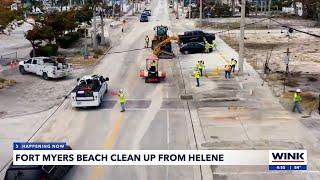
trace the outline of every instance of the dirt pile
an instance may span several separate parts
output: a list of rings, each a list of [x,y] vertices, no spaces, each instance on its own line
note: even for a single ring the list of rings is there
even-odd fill
[[[320,46],[319,48],[320,38],[315,37],[300,33],[295,32],[287,36],[287,32],[280,29],[278,30],[247,30],[245,37],[245,55],[246,61],[254,67],[273,90],[276,96],[280,97],[280,100],[285,107],[291,110],[292,100],[292,92],[299,88],[302,89],[303,101],[302,107],[306,112],[317,111],[317,105],[320,88]],[[235,49],[238,50],[239,47],[238,42],[239,32],[225,34],[221,36],[227,43]],[[286,53],[288,47],[290,60],[289,67],[289,74],[285,73],[286,67],[284,60]],[[267,59],[269,59],[268,67],[272,70],[269,74],[264,74],[264,68]],[[316,34],[320,34],[320,29],[312,29],[312,33]],[[271,54],[270,58],[267,57]]]

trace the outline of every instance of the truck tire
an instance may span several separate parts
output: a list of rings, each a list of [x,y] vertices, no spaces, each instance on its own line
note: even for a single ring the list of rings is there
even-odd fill
[[[186,49],[184,52],[185,55],[188,55],[189,53]]]
[[[43,79],[48,80],[49,80],[49,78],[46,72],[45,71],[42,75]]]
[[[19,66],[19,70],[21,74],[26,74],[27,72],[25,70],[24,66]]]

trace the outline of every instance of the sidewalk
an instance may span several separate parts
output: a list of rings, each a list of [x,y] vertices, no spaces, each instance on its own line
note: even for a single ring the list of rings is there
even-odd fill
[[[277,98],[273,96],[272,92],[267,85],[262,86],[262,80],[253,68],[249,65],[245,64],[243,77],[233,76],[231,80],[225,80],[223,67],[227,60],[234,58],[238,59],[238,54],[219,38],[218,40],[218,50],[208,54],[180,55],[179,59],[186,84],[186,88],[187,94],[193,94],[194,103],[196,108],[197,115],[200,123],[194,123],[202,131],[204,139],[197,139],[199,149],[308,149],[308,170],[313,171],[319,171],[319,142],[314,133],[311,133],[308,127],[303,125],[299,120],[300,116],[287,111],[282,107]],[[268,178],[269,179],[287,179],[308,177],[311,174],[319,180],[320,176],[318,172],[313,172],[308,174],[300,173],[280,175],[278,174],[263,173],[268,171],[265,166],[248,167],[242,166],[211,166],[213,178],[250,179]],[[204,60],[205,62],[208,78],[204,77],[200,79],[200,87],[195,86],[195,78],[191,75],[198,60]],[[221,70],[220,77],[215,76],[214,71],[218,65]]]

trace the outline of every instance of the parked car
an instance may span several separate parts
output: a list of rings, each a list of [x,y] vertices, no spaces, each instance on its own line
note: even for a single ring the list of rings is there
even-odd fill
[[[144,9],[143,13],[146,14],[148,15],[146,16],[151,16],[151,10],[145,9]]]
[[[148,16],[147,14],[142,13],[140,18],[140,22],[148,22],[149,21]]]
[[[182,35],[178,35],[180,41],[184,44],[191,42],[204,42],[204,39],[210,43],[211,45],[214,39],[215,41],[215,34],[213,33],[208,33],[198,30],[194,30],[196,31],[187,31]]]
[[[42,76],[46,81],[50,78],[59,78],[67,76],[71,74],[72,72],[72,65],[64,62],[59,62],[55,59],[48,57],[34,57],[27,60],[19,62],[19,71],[23,74],[30,73],[34,73],[37,75]]]
[[[4,180],[40,180],[44,179],[51,180],[61,180],[69,171],[73,166],[69,165],[15,165],[11,164],[7,170],[5,175]],[[71,146],[66,146],[65,150],[71,150]]]
[[[191,42],[186,44],[185,44],[181,46],[180,51],[181,53],[186,54],[202,53],[205,52],[205,48],[204,43],[200,42]]]

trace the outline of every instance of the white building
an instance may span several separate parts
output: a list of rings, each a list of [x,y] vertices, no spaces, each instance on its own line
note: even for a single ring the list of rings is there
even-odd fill
[[[295,14],[295,13],[294,9],[293,4],[292,5],[288,7],[284,7],[282,8],[282,12],[286,13]],[[298,10],[298,15],[301,16],[302,16],[303,13],[302,4],[301,2],[296,2],[296,6]]]

